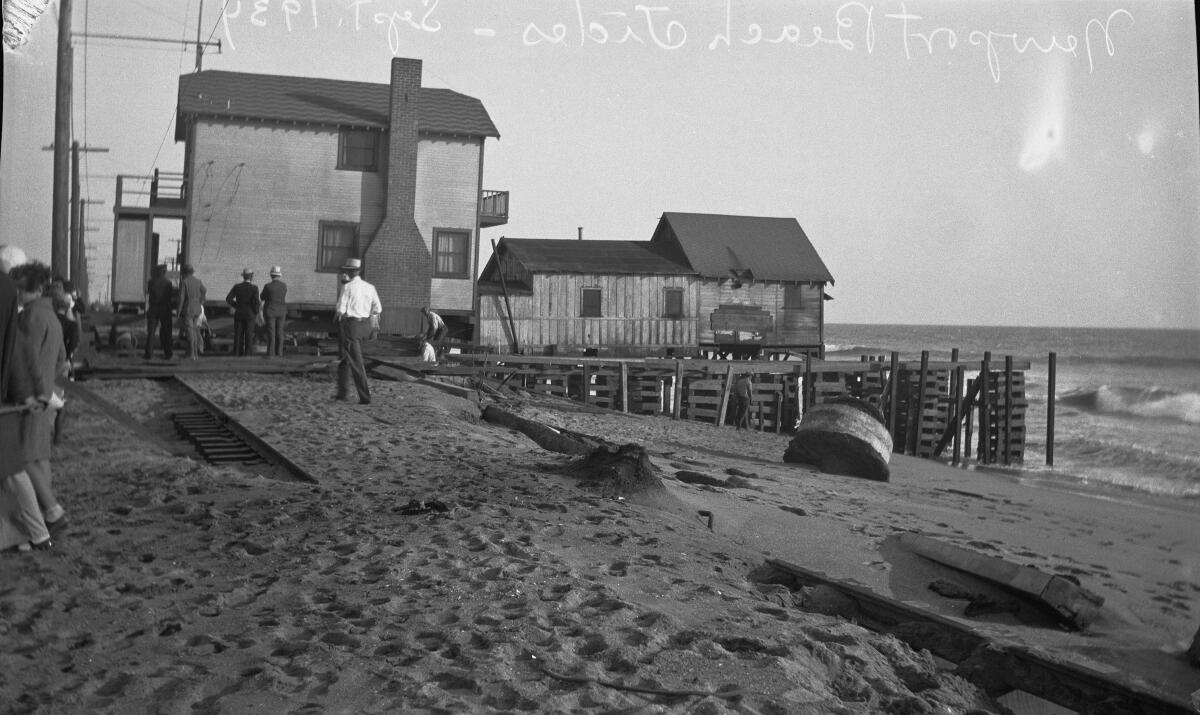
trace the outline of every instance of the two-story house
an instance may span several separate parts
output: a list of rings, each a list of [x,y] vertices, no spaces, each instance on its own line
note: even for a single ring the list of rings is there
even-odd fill
[[[481,229],[506,222],[508,192],[484,192],[482,185],[485,140],[500,135],[480,100],[448,89],[422,87],[422,61],[395,57],[389,84],[205,70],[180,77],[175,140],[186,142],[183,189],[177,201],[186,207],[178,261],[192,264],[217,303],[248,266],[264,281],[270,266],[280,265],[289,288],[289,304],[299,311],[330,311],[337,299],[339,267],[351,256],[363,259],[363,277],[376,285],[383,305],[383,332],[410,335],[421,329],[420,307],[429,306],[441,313],[453,328],[470,335],[475,299],[474,271],[478,258]]]

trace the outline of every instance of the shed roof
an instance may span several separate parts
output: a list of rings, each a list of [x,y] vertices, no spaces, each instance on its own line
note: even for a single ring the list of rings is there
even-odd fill
[[[360,128],[388,129],[391,88],[386,84],[318,78],[207,70],[180,76],[177,110],[180,119],[188,116],[297,122]],[[422,87],[419,95],[418,130],[424,132],[490,137],[500,137],[481,100],[448,89]],[[176,141],[185,138],[185,122],[176,121]]]
[[[635,241],[545,239],[511,238],[501,238],[498,250],[506,251],[509,258],[519,261],[530,272],[547,273],[629,274],[661,274],[674,275],[695,273],[689,266],[671,258],[661,247],[645,240]]]
[[[749,271],[754,278],[765,280],[834,282],[833,278],[796,219],[674,212],[664,212],[652,240],[657,243],[667,242],[672,234],[695,272],[706,277],[728,277],[731,271]]]

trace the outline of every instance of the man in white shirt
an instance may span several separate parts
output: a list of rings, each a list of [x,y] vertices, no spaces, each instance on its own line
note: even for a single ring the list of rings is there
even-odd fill
[[[341,401],[349,400],[349,384],[352,376],[360,404],[369,404],[371,400],[362,353],[362,341],[371,337],[377,328],[382,309],[378,295],[374,286],[360,278],[361,259],[349,258],[341,268],[342,272],[349,276],[349,280],[343,284],[335,311],[335,321],[338,327],[339,345],[338,385],[335,399]]]

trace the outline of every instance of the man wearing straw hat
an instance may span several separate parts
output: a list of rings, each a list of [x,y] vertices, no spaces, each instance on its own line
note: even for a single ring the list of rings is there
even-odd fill
[[[260,296],[263,308],[262,312],[268,337],[267,352],[267,357],[281,357],[283,353],[284,328],[287,312],[286,298],[287,286],[281,279],[281,266],[273,266],[270,271],[270,281],[264,285]]]
[[[340,270],[350,278],[342,287],[335,310],[335,321],[338,327],[339,347],[338,388],[334,399],[341,401],[349,400],[349,384],[352,376],[360,404],[369,404],[371,400],[362,355],[362,341],[372,336],[377,328],[382,309],[376,288],[359,276],[362,268],[361,259],[348,258]]]

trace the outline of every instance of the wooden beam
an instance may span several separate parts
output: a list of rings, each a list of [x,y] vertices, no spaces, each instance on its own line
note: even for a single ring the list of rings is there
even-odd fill
[[[734,367],[732,363],[727,368],[717,420],[716,426],[719,428],[723,426],[726,418],[728,403],[733,381]]]

